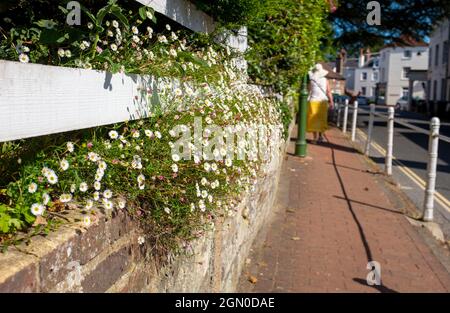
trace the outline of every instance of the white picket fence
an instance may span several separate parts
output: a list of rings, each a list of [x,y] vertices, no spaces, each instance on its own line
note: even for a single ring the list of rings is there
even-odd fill
[[[32,137],[104,125],[146,117],[149,113],[149,98],[146,90],[155,89],[155,79],[150,76],[129,75],[120,73],[114,74],[100,71],[31,64],[0,60],[0,142]],[[186,0],[135,0],[152,8],[184,26],[198,32],[211,32],[216,26],[213,19],[203,12],[196,9],[194,4]],[[236,37],[227,36],[226,44],[235,49],[243,51],[247,48],[246,30],[244,26]]]

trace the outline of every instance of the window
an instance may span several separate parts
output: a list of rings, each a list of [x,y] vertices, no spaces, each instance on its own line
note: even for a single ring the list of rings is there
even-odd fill
[[[378,81],[379,76],[378,73],[379,72],[373,72],[372,75],[372,80],[374,81]]]
[[[402,90],[402,97],[407,98],[409,97],[409,88],[407,87],[403,87]]]
[[[443,55],[442,64],[446,64],[448,63],[449,55],[449,42],[447,41],[445,41],[443,47]]]
[[[362,72],[361,75],[361,80],[363,80],[363,81],[367,80],[367,72]]]
[[[361,94],[365,96],[367,91],[366,88],[367,87],[362,87],[361,90]]]
[[[400,78],[404,79],[408,79],[408,74],[411,69],[410,67],[404,67],[402,71],[402,77]]]
[[[412,53],[411,50],[405,50],[403,53],[403,58],[410,59],[412,57]]]
[[[435,66],[438,66],[439,64],[439,45],[436,45],[435,50]]]

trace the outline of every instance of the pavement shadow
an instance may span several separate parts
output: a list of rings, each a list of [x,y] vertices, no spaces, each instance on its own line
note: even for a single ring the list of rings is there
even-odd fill
[[[370,287],[375,289],[382,293],[399,293],[399,292],[388,287],[383,285],[371,285],[373,286],[368,285],[366,280],[358,278],[353,278],[353,282],[354,281],[362,285]]]
[[[347,200],[351,202],[366,206],[377,209],[386,211],[391,213],[404,215],[403,214],[403,212],[397,211],[390,209],[382,207],[376,205],[370,204],[356,200],[348,199],[335,195],[332,197],[342,200]]]
[[[361,154],[360,151],[357,150],[353,148],[339,145],[329,142],[328,138],[325,135],[325,138],[327,138],[327,142],[318,143],[314,143],[312,140],[308,139],[306,140],[307,144],[316,145],[331,148],[329,149],[334,149],[351,153],[354,153]],[[293,137],[290,140],[294,142],[298,139],[294,137]],[[290,155],[295,156],[293,153],[287,153]]]
[[[401,159],[396,159],[404,165],[409,168],[413,168],[425,170],[427,169],[427,162],[422,162],[405,160]],[[437,171],[440,172],[450,173],[450,166],[446,165],[437,165]],[[380,164],[384,164],[385,162],[385,158],[383,157],[371,157],[371,158],[375,163]]]

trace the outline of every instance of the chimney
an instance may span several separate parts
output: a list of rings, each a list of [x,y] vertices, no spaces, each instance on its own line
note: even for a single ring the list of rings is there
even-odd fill
[[[342,49],[338,54],[337,58],[336,59],[336,72],[342,75],[344,74],[344,69],[347,57],[347,54],[345,49]]]
[[[363,67],[365,63],[365,59],[364,50],[363,48],[360,49],[359,60],[358,65],[359,67]]]
[[[366,63],[370,61],[371,59],[371,50],[372,49],[368,48],[366,50],[365,57],[366,55],[365,60]]]

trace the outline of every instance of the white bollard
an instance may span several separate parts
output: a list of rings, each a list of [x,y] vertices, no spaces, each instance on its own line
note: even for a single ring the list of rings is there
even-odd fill
[[[375,105],[376,104],[372,103],[370,105],[369,121],[368,128],[367,137],[364,154],[369,157],[373,129],[375,113]]]
[[[339,129],[340,126],[341,110],[342,104],[342,103],[338,103],[337,116],[337,120],[336,124]]]
[[[427,167],[427,178],[425,194],[424,199],[424,212],[423,221],[433,221],[434,198],[436,178],[436,173],[438,153],[439,134],[440,122],[439,118],[433,117],[430,123],[430,133],[428,149],[429,157]]]
[[[394,123],[394,118],[395,110],[393,106],[389,106],[388,109],[387,131],[387,146],[385,160],[385,172],[388,176],[392,175],[392,165],[393,149],[393,145]]]
[[[351,140],[352,142],[355,141],[356,135],[357,118],[358,112],[358,102],[356,101],[354,101],[353,115],[352,126]]]
[[[347,130],[348,111],[349,101],[348,99],[345,99],[344,106],[344,110],[343,123],[343,127],[342,132],[345,134]]]

